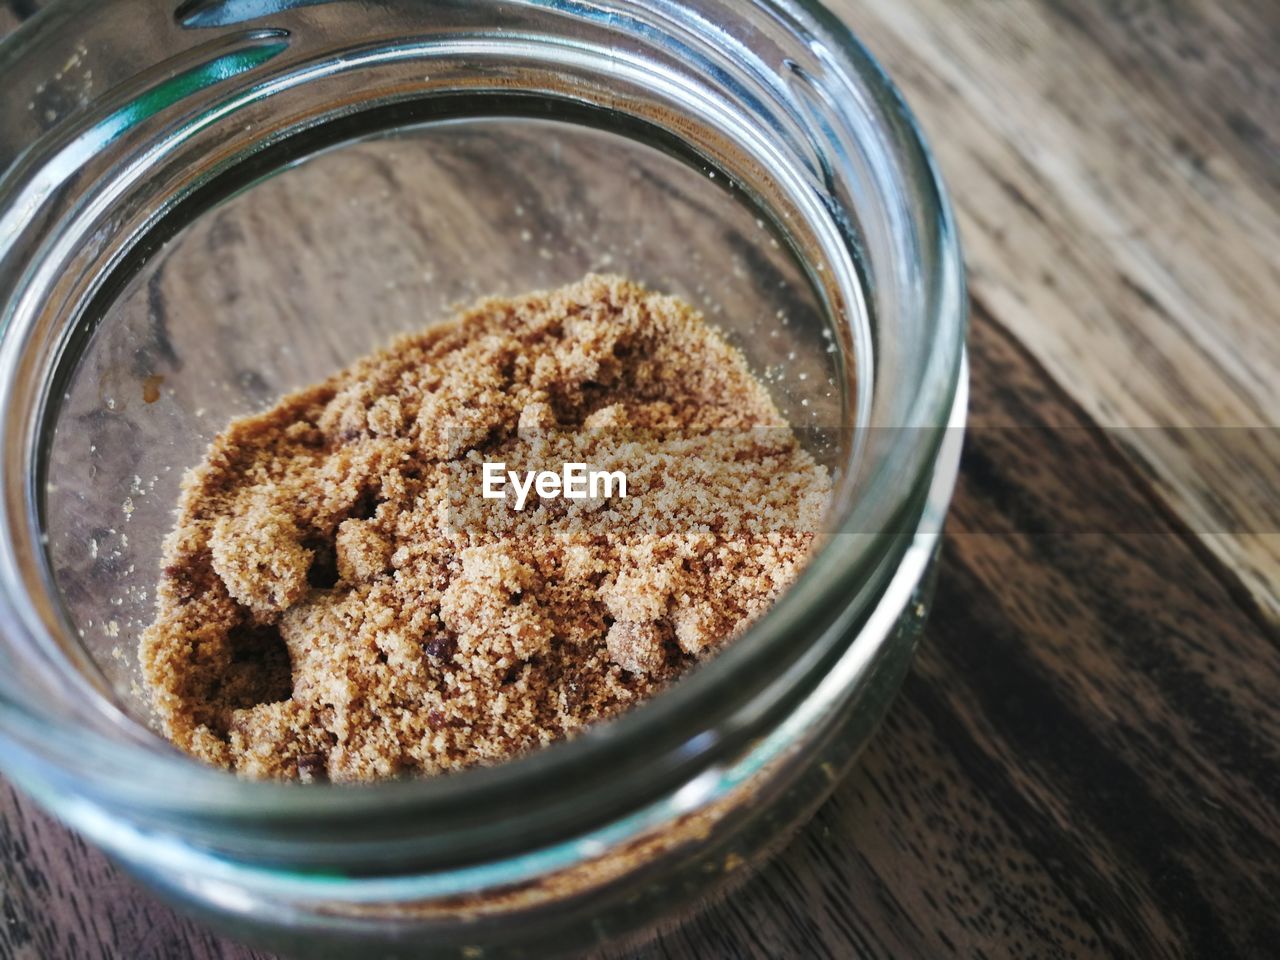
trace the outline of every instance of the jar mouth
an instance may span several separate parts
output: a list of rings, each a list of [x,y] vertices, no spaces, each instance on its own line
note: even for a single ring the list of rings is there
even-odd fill
[[[432,825],[417,853],[461,860],[510,845],[546,842],[582,828],[582,795],[590,790],[600,823],[678,788],[740,753],[800,700],[839,651],[832,631],[855,629],[889,579],[918,529],[961,377],[964,317],[963,282],[958,240],[946,195],[914,120],[877,64],[842,24],[815,3],[761,1],[712,12],[652,0],[624,19],[567,3],[557,11],[584,31],[568,38],[472,29],[441,35],[368,42],[352,50],[310,52],[287,4],[261,24],[215,24],[233,32],[205,38],[202,28],[174,27],[188,53],[183,70],[163,67],[74,114],[34,141],[0,182],[0,279],[8,298],[0,334],[0,368],[5,375],[0,445],[8,479],[0,506],[0,624],[41,651],[44,669],[75,654],[75,640],[60,641],[56,589],[40,546],[37,424],[58,388],[34,357],[72,350],[77,320],[126,251],[155,237],[182,198],[158,177],[149,212],[118,226],[122,238],[110,257],[96,259],[92,278],[67,269],[72,247],[87,240],[64,223],[100,224],[124,186],[95,188],[91,175],[139,178],[161,162],[203,168],[182,186],[186,198],[230,165],[269,161],[271,144],[356,114],[350,105],[314,112],[291,97],[306,85],[343,82],[363,69],[389,71],[358,109],[404,109],[470,83],[467,94],[514,97],[514,81],[496,65],[550,59],[556,70],[611,77],[607,88],[566,85],[538,93],[639,115],[677,137],[694,135],[690,121],[642,100],[636,89],[666,87],[665,96],[694,105],[725,97],[722,165],[777,189],[774,206],[803,223],[806,261],[826,268],[814,281],[862,369],[854,385],[861,430],[871,409],[888,405],[876,391],[897,373],[869,362],[885,356],[884,330],[874,343],[869,317],[895,304],[935,335],[910,382],[895,386],[882,450],[871,451],[858,469],[848,462],[828,540],[771,610],[723,652],[656,698],[575,738],[503,764],[442,777],[353,786],[297,785],[244,781],[145,745],[105,736],[43,710],[15,689],[0,689],[1,735],[44,784],[75,783],[86,796],[146,811],[154,824],[202,816],[225,826],[250,822],[283,835],[364,816],[386,837]],[[255,146],[214,149],[207,138],[228,115],[252,108],[270,134]],[[658,52],[659,69],[598,40],[621,34]],[[876,229],[902,262],[869,278]],[[678,59],[707,79],[710,92],[681,86],[688,78],[661,65]],[[446,66],[463,60],[489,65],[470,76]],[[862,202],[883,221],[855,228]],[[211,4],[186,4],[178,16],[208,16]],[[869,279],[886,300],[868,305],[862,292]],[[273,126],[275,97],[293,113]],[[526,797],[528,814],[511,811],[511,797]],[[431,76],[411,67],[430,62]]]

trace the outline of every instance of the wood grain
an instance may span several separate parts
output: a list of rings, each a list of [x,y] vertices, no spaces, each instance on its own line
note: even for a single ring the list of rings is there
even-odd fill
[[[972,290],[1101,427],[1116,428],[1125,453],[1205,544],[1231,565],[1270,616],[1280,616],[1280,498],[1273,496],[1280,465],[1274,431],[1246,436],[1206,429],[1190,447],[1183,431],[1133,427],[1277,427],[1280,423],[1280,237],[1280,8],[1269,0],[1104,3],[1069,0],[831,0],[831,5],[885,65],[926,129],[958,210]],[[1255,477],[1264,477],[1271,496],[1259,497]]]
[[[904,692],[857,769],[782,855],[739,892],[630,956],[684,958],[793,957],[1269,957],[1280,939],[1273,894],[1280,881],[1280,634],[1276,626],[1280,557],[1275,508],[1239,483],[1245,472],[1276,478],[1266,452],[1230,443],[1188,459],[1175,431],[1116,429],[1138,425],[1273,426],[1277,420],[1280,166],[1277,162],[1280,17],[1274,3],[1111,3],[1056,0],[832,0],[905,89],[938,152],[961,216],[975,298],[972,340],[973,416],[931,623]],[[142,891],[97,853],[7,788],[0,792],[0,960],[254,958],[262,955],[213,936]]]

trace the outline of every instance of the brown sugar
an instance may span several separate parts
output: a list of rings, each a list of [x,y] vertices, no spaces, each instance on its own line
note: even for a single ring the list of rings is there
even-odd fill
[[[256,416],[234,420],[185,479],[176,527],[166,541],[156,620],[141,639],[144,674],[162,729],[183,750],[246,776],[354,781],[495,763],[578,732],[650,696],[746,629],[794,579],[814,545],[830,491],[829,476],[802,448],[743,358],[688,305],[618,278],[594,276],[555,291],[480,302],[453,321],[406,339]],[[625,476],[627,490],[574,499],[530,488],[526,504],[481,495],[485,462],[519,474],[577,464]]]

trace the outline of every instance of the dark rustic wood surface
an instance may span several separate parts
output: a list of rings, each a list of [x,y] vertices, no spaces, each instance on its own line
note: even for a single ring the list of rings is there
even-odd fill
[[[1165,436],[1107,429],[1123,422],[1275,424],[1277,306],[1278,197],[1275,51],[1280,25],[1274,4],[914,2],[844,3],[840,9],[885,59],[921,112],[957,197],[973,270],[972,421],[931,623],[903,693],[858,767],[784,853],[737,894],[655,941],[644,957],[1269,957],[1280,943],[1275,897],[1280,883],[1280,669],[1275,528],[1238,522],[1210,538],[1194,464],[1179,463]],[[250,958],[258,954],[213,936],[144,893],[100,855],[7,788],[0,799],[0,958]],[[1169,398],[1159,357],[1189,378],[1183,394]],[[1100,116],[1087,94],[1101,89],[1125,102]],[[1229,500],[1220,509],[1256,519],[1264,505]],[[1103,216],[1103,202],[1126,189],[1140,192]],[[1170,235],[1170,208],[1155,201],[1173,198],[1185,222]],[[1001,130],[984,108],[1008,94]],[[1089,172],[1069,164],[1087,155]]]

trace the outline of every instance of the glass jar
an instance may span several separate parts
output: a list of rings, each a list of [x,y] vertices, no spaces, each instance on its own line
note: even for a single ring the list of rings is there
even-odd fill
[[[930,598],[930,571],[956,472],[965,405],[964,292],[959,248],[944,191],[909,113],[875,62],[835,18],[808,0],[591,0],[58,0],[0,46],[0,289],[3,293],[0,542],[0,755],[6,775],[153,886],[248,940],[317,955],[371,955],[376,943],[399,956],[541,956],[635,935],[743,877],[822,801],[878,723],[906,671]],[[246,782],[181,756],[150,728],[133,647],[149,617],[160,548],[182,475],[225,421],[332,372],[397,332],[418,329],[452,301],[566,283],[590,270],[613,271],[690,299],[743,348],[809,446],[838,478],[823,547],[771,611],[722,653],[650,702],[573,740],[499,766],[443,777],[349,787]]]

